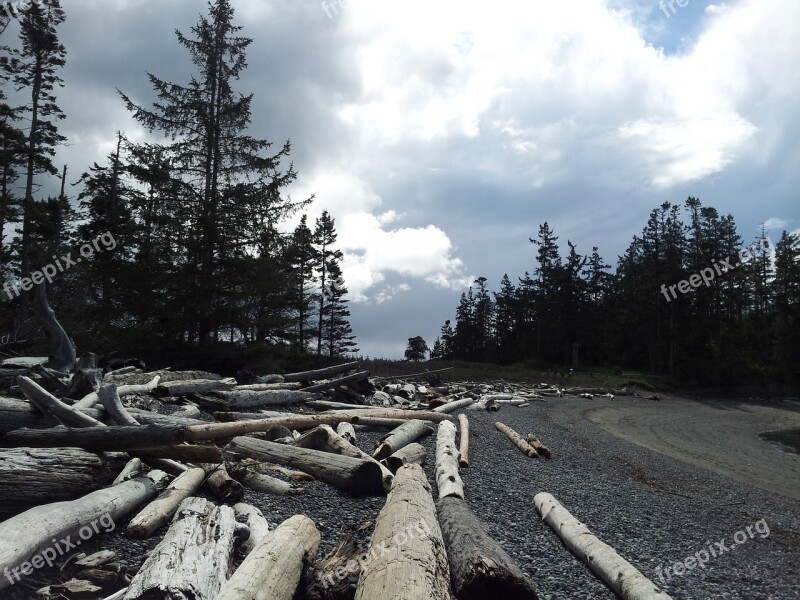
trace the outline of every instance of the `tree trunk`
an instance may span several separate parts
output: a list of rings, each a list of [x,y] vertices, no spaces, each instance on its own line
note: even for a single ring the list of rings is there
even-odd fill
[[[460,414],[459,417],[460,430],[459,461],[459,466],[463,468],[469,466],[469,424],[467,416],[464,414]]]
[[[366,380],[369,376],[369,371],[362,371],[357,373],[334,379],[303,388],[304,391],[309,392],[320,392],[344,385],[355,383]]]
[[[441,422],[438,427],[436,443],[436,455],[435,474],[440,499],[449,496],[453,496],[464,499],[464,486],[458,470],[458,452],[455,445],[456,431],[455,425],[450,422]]]
[[[199,464],[208,474],[205,484],[205,489],[222,502],[232,505],[242,501],[244,494],[244,489],[241,483],[232,478],[229,474],[224,463],[216,464]]]
[[[20,448],[16,449],[0,449],[0,519],[4,519],[41,504],[75,499],[112,483],[117,473],[124,467],[127,457],[123,454],[96,454],[73,448],[47,449]]]
[[[337,434],[342,437],[350,443],[354,445],[356,444],[356,433],[354,428],[352,424],[345,422],[340,422],[337,426],[336,430]]]
[[[374,459],[380,460],[396,452],[403,447],[416,440],[431,434],[434,429],[422,421],[414,419],[401,425],[380,439],[373,454]]]
[[[259,509],[249,504],[239,502],[233,506],[236,517],[247,525],[250,533],[248,539],[242,544],[242,548],[245,555],[249,554],[269,532],[269,523]]]
[[[159,384],[155,391],[158,396],[180,396],[195,393],[201,394],[213,391],[224,390],[230,390],[235,384],[235,380],[228,378],[229,379],[215,380],[201,379],[168,381]]]
[[[367,554],[359,554],[359,548],[355,540],[349,534],[345,534],[331,551],[308,572],[305,578],[305,589],[304,600],[353,600],[355,586],[361,574],[361,565]]]
[[[302,488],[297,488],[286,482],[277,478],[256,472],[253,468],[243,465],[233,464],[228,466],[229,472],[235,479],[251,489],[260,492],[275,495],[286,495],[302,493]]]
[[[551,452],[548,447],[545,446],[537,436],[531,434],[527,434],[526,441],[535,449],[538,454],[547,458],[551,458]]]
[[[150,537],[173,516],[182,502],[197,491],[205,479],[205,472],[202,468],[196,467],[188,470],[175,479],[159,497],[147,506],[131,520],[127,528],[127,535],[136,538],[146,538]]]
[[[33,309],[35,314],[52,340],[52,350],[47,363],[47,367],[59,372],[68,373],[74,368],[76,361],[76,352],[72,341],[56,318],[55,314],[47,299],[45,282],[36,286]],[[27,298],[27,294],[23,294],[23,298]],[[24,262],[27,257],[22,257]]]
[[[225,449],[253,459],[298,469],[312,475],[318,479],[354,495],[384,495],[383,474],[379,466],[373,462],[335,454],[258,440],[246,437],[236,437]]]
[[[359,368],[359,362],[352,362],[311,371],[293,373],[283,375],[283,382],[302,382],[317,381],[330,378],[341,373],[344,373]]]
[[[306,407],[318,410],[350,410],[375,409],[380,410],[382,407],[366,405],[353,404],[324,400],[310,400],[305,403]]]
[[[384,489],[387,494],[391,488],[393,475],[387,468],[372,457],[340,436],[329,425],[322,425],[310,430],[295,440],[293,445],[297,447],[313,449],[373,462],[381,469],[383,476]]]
[[[156,389],[160,380],[160,376],[156,375],[148,384],[132,385],[122,385],[118,386],[118,392],[119,396],[138,394],[146,394],[151,392]],[[92,408],[99,400],[99,396],[97,392],[92,392],[73,404],[73,408],[80,409]]]
[[[216,393],[222,400],[229,409],[233,409],[254,408],[264,406],[275,406],[299,404],[303,403],[308,400],[315,400],[320,397],[316,394],[305,391],[287,390],[243,391],[238,391],[230,390]]]
[[[23,563],[38,553],[52,566],[54,559],[64,554],[64,549],[53,543],[53,539],[64,541],[70,536],[78,537],[80,531],[85,531],[86,526],[101,524],[109,531],[120,520],[140,505],[156,495],[159,486],[164,483],[165,474],[160,471],[152,471],[145,476],[133,479],[112,487],[96,491],[73,501],[41,505],[0,523],[0,538],[4,543],[0,545],[0,573],[9,572],[15,574],[24,568],[30,575],[30,564]],[[0,577],[0,590],[12,584],[7,577]],[[104,522],[110,518],[110,525]]]
[[[441,413],[449,413],[461,408],[467,407],[478,402],[473,398],[465,398],[467,399],[458,400],[444,404],[433,409],[434,412]]]
[[[450,579],[446,553],[429,484],[422,468],[417,465],[407,465],[398,471],[385,505],[378,515],[369,554],[357,586],[355,600],[450,600]]]
[[[312,520],[303,515],[295,515],[284,522],[257,544],[214,600],[292,600],[305,568],[315,557],[321,541],[320,534]]]
[[[487,598],[501,598],[505,600],[537,600],[538,596],[532,584],[513,560],[491,536],[484,525],[470,509],[463,499],[455,497],[442,498],[436,503],[439,521],[447,551],[452,582],[452,589],[459,600],[483,600]]]
[[[539,453],[531,446],[514,430],[501,422],[496,422],[495,427],[507,436],[510,441],[525,455],[532,458],[537,458]]]
[[[671,597],[661,590],[613,549],[593,535],[585,525],[576,519],[550,494],[542,492],[534,496],[534,503],[543,520],[561,539],[567,548],[588,566],[623,600],[671,600]]]
[[[193,497],[184,500],[177,509],[177,513],[163,539],[150,554],[131,582],[123,600],[183,599],[202,600],[215,600],[224,585],[231,565],[236,526],[233,508],[223,505],[218,507],[203,498]]]
[[[412,442],[386,458],[382,461],[394,475],[403,466],[409,464],[415,464],[424,465],[426,460],[427,452],[425,447],[418,443]]]
[[[31,403],[44,414],[49,416],[69,426],[82,427],[103,426],[101,422],[77,410],[61,401],[29,378],[24,376],[18,376],[17,381],[20,388]]]

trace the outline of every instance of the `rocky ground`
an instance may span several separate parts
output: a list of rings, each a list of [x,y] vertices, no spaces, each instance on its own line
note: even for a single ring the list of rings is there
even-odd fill
[[[788,600],[800,597],[800,502],[798,498],[797,458],[756,437],[768,421],[797,419],[798,403],[728,407],[710,409],[708,404],[667,398],[659,402],[628,397],[586,400],[566,397],[533,402],[527,407],[504,406],[499,412],[465,410],[471,422],[471,466],[463,471],[467,501],[493,534],[532,579],[543,600],[611,600],[616,596],[565,548],[555,534],[541,521],[531,499],[540,491],[550,492],[574,515],[675,599]],[[358,532],[357,537],[365,544],[384,498],[353,498],[319,482],[302,483],[306,493],[298,496],[268,496],[248,491],[245,500],[259,507],[271,522],[277,523],[297,513],[305,513],[316,522],[323,536],[323,552],[334,546],[341,532]],[[528,459],[493,427],[499,419],[521,433],[536,433],[553,452],[552,459]],[[87,542],[84,551],[111,547],[134,566],[158,538],[143,543],[127,541],[116,533]],[[719,554],[702,567],[676,569],[674,565],[710,548]],[[32,598],[36,578],[1,593],[3,598]],[[429,450],[428,475],[432,483],[435,435],[421,441]],[[359,445],[369,451],[380,434],[359,432]],[[737,481],[722,473],[727,468],[750,462],[750,469],[737,469]],[[774,485],[766,486],[759,472],[767,469]],[[670,445],[669,456],[658,451],[660,445]],[[628,434],[626,440],[604,429]],[[38,584],[47,579],[47,573],[39,573]]]

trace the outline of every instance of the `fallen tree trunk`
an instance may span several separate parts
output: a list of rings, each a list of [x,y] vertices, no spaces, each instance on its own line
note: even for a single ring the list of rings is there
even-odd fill
[[[207,477],[204,485],[206,490],[224,503],[233,505],[243,500],[244,494],[244,489],[241,483],[232,478],[228,472],[224,463],[221,462],[213,464],[203,463],[198,465],[206,471]]]
[[[361,573],[361,563],[358,558],[363,558],[366,554],[359,555],[359,547],[351,535],[345,534],[339,540],[333,550],[329,553],[311,569],[308,570],[305,579],[304,600],[352,600],[355,586]]]
[[[394,475],[403,466],[409,464],[415,464],[424,465],[426,460],[427,452],[425,447],[418,443],[412,442],[391,455],[381,460]]]
[[[263,538],[250,553],[223,588],[215,600],[292,600],[306,565],[315,558],[321,539],[320,534],[312,520],[303,515],[296,515],[283,522],[271,533]]]
[[[460,430],[459,445],[459,467],[469,467],[469,424],[467,416],[464,414],[460,414],[459,417]]]
[[[246,437],[237,437],[227,446],[226,450],[257,460],[270,462],[300,470],[312,475],[316,478],[354,495],[385,495],[383,484],[383,472],[375,462],[314,450],[279,444]]]
[[[235,380],[229,379],[214,380],[204,379],[195,379],[191,380],[179,380],[167,381],[159,383],[155,391],[158,396],[179,396],[188,395],[194,393],[201,394],[214,391],[225,390],[231,389],[235,384]]]
[[[537,600],[538,596],[532,584],[521,570],[489,533],[485,526],[470,509],[463,499],[455,497],[446,497],[437,501],[436,507],[449,562],[453,591],[459,600],[484,600],[488,598],[501,598],[505,600]]]
[[[455,443],[456,433],[456,427],[450,422],[441,422],[438,427],[436,443],[436,454],[435,475],[440,499],[446,497],[453,496],[463,499],[464,495],[463,483],[458,470],[458,454]]]
[[[372,457],[340,436],[329,425],[321,425],[316,428],[310,430],[295,440],[293,445],[297,447],[308,448],[374,462],[382,470],[385,493],[389,492],[393,478],[392,472]]]
[[[249,554],[269,532],[269,523],[259,509],[249,504],[239,502],[233,506],[236,518],[247,525],[250,533],[248,539],[243,542],[242,548],[245,555]]]
[[[116,384],[109,384],[101,387],[97,394],[103,407],[106,412],[113,421],[121,425],[134,426],[138,426],[139,422],[133,417],[128,412],[122,404],[117,388]]]
[[[416,440],[431,434],[434,429],[420,420],[416,419],[404,423],[380,439],[372,455],[376,460],[380,460],[396,452],[403,447]]]
[[[449,413],[454,411],[460,408],[468,407],[478,401],[473,398],[466,398],[459,400],[453,401],[439,406],[433,409],[434,412],[441,413]]]
[[[315,400],[319,398],[317,394],[302,390],[276,390],[254,391],[241,391],[229,390],[231,391],[216,392],[215,395],[221,399],[229,409],[254,408],[264,406],[271,406],[290,405],[303,403],[309,400]]]
[[[525,455],[532,458],[537,458],[539,453],[531,446],[518,433],[508,426],[500,422],[496,422],[495,427],[507,436],[510,441]]]
[[[65,543],[73,536],[77,537],[88,526],[102,525],[105,531],[111,531],[119,520],[155,495],[164,481],[165,474],[160,471],[152,471],[145,476],[129,480],[118,485],[93,492],[76,500],[42,505],[36,507],[0,523],[0,538],[4,543],[0,545],[0,573],[12,573],[19,581],[19,574],[30,575],[32,565],[25,562],[38,553],[51,566],[56,558],[62,556],[65,551],[58,543],[54,545],[53,538]],[[0,577],[0,590],[12,584],[8,577]]]
[[[538,454],[547,458],[551,458],[551,452],[549,448],[545,446],[537,436],[531,434],[527,434],[526,441],[535,449]]]
[[[175,479],[159,497],[147,506],[131,520],[126,530],[128,535],[135,538],[148,538],[173,516],[182,502],[197,491],[205,479],[205,472],[202,468],[196,467],[188,470]]]
[[[292,495],[302,493],[302,488],[297,488],[286,482],[277,478],[264,474],[256,472],[253,468],[245,465],[233,464],[229,464],[228,469],[231,476],[244,485],[255,491],[275,495]]]
[[[96,454],[73,448],[47,449],[19,448],[19,449],[0,449],[0,520],[8,518],[40,504],[72,500],[112,483],[116,475],[125,465],[127,458],[124,454]]]
[[[148,384],[132,385],[119,385],[118,392],[120,396],[139,394],[146,394],[155,390],[160,380],[160,376],[156,375]],[[92,408],[99,400],[99,396],[97,392],[92,392],[73,404],[73,408],[80,409]]]
[[[214,600],[226,582],[232,558],[236,526],[233,508],[226,506],[216,506],[203,498],[193,497],[184,500],[177,509],[177,513],[163,539],[150,554],[131,582],[123,600],[179,599]]]
[[[383,508],[377,518],[368,559],[365,563],[356,589],[355,600],[374,600],[388,598],[395,600],[450,600],[450,579],[446,553],[429,484],[422,468],[416,464],[402,467],[397,473],[392,489]]]
[[[345,373],[358,368],[360,363],[356,362],[352,362],[316,370],[294,373],[283,375],[283,382],[301,382],[318,381],[323,379],[327,379],[341,373]]]
[[[141,459],[137,458],[133,458],[126,463],[126,464],[114,480],[111,485],[116,485],[136,476],[141,473],[143,465]]]
[[[220,422],[250,421],[258,419],[282,417],[293,417],[298,416],[294,413],[271,411],[260,411],[255,413],[247,412],[221,411],[217,411],[213,413],[216,420]]]
[[[101,422],[84,414],[61,401],[29,378],[24,376],[19,376],[16,381],[20,388],[31,403],[44,414],[49,416],[67,425],[79,427],[103,426]]]
[[[168,459],[173,461],[193,463],[221,463],[224,457],[221,448],[213,445],[199,445],[181,444],[183,445],[153,448],[131,451],[149,464],[155,460],[162,459]],[[167,472],[171,472],[175,469],[171,469]]]
[[[534,496],[534,503],[543,520],[561,539],[567,548],[588,566],[623,600],[671,600],[670,596],[661,590],[632,565],[623,558],[611,547],[594,536],[586,526],[571,515],[551,494],[542,492]]]
[[[359,382],[365,380],[369,377],[369,371],[362,371],[357,373],[339,378],[323,382],[303,388],[307,392],[320,392],[341,386]]]
[[[352,404],[340,402],[336,402],[327,400],[310,400],[305,403],[306,406],[317,410],[359,410],[363,409],[372,410],[379,410],[383,407],[376,406]]]
[[[356,433],[353,425],[347,422],[340,422],[337,426],[336,430],[337,434],[338,434],[350,443],[354,445],[356,444]]]

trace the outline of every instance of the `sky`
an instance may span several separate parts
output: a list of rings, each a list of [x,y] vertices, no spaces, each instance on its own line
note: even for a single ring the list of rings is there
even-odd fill
[[[355,333],[362,356],[401,358],[408,338],[420,335],[432,344],[445,320],[452,319],[461,292],[479,275],[495,290],[504,272],[514,280],[534,268],[535,247],[528,241],[547,220],[565,253],[568,239],[585,255],[595,246],[612,266],[645,224],[650,211],[666,201],[682,204],[690,195],[734,218],[746,244],[754,240],[762,223],[775,242],[783,229],[800,232],[800,3],[795,0],[746,0],[723,2],[637,0],[485,1],[461,0],[232,0],[243,35],[254,38],[238,91],[254,94],[251,134],[279,144],[291,139],[292,160],[299,177],[288,193],[297,200],[315,194],[309,221],[327,209],[335,219]],[[68,54],[58,101],[67,116],[60,129],[70,140],[55,157],[77,175],[112,151],[118,129],[134,140],[154,139],[129,116],[117,92],[118,88],[143,105],[155,100],[146,73],[185,84],[193,71],[189,56],[176,42],[175,29],[188,34],[207,4],[198,0],[62,0],[68,19],[59,29]],[[0,39],[16,35],[12,26]]]

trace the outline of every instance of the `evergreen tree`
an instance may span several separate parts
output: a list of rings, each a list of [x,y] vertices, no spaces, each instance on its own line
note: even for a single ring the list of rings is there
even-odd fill
[[[293,284],[295,291],[294,305],[297,315],[296,321],[297,345],[301,352],[306,352],[309,337],[312,332],[309,326],[313,296],[310,287],[314,281],[314,270],[315,250],[313,246],[313,235],[307,223],[307,215],[304,214],[292,235],[289,255],[294,275]]]
[[[348,302],[344,297],[347,293],[340,266],[336,258],[328,262],[327,271],[331,283],[323,293],[326,306],[321,320],[325,334],[326,355],[330,360],[357,353],[358,349],[349,321],[350,313],[347,306]]]
[[[326,210],[316,219],[313,238],[315,252],[316,270],[320,290],[317,296],[318,306],[317,343],[316,355],[319,359],[323,354],[326,307],[330,304],[330,300],[336,292],[337,283],[336,278],[330,271],[331,265],[338,265],[342,258],[342,253],[334,247],[337,239],[334,218]]]
[[[411,361],[424,361],[429,350],[427,343],[420,335],[412,338],[408,338],[408,344],[405,353],[405,359]]]

